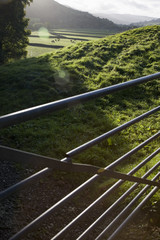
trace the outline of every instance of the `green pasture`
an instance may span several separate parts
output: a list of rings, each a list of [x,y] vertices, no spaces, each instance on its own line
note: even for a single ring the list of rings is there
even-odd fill
[[[83,29],[79,30],[73,29],[75,30],[65,29],[58,29],[49,31],[44,29],[44,32],[43,30],[39,32],[38,31],[32,32],[31,36],[29,37],[29,41],[30,45],[27,48],[28,53],[27,57],[36,57],[43,54],[52,52],[64,47],[80,42],[94,40],[104,37],[108,34],[106,31],[99,30],[87,30],[89,29],[81,30]]]

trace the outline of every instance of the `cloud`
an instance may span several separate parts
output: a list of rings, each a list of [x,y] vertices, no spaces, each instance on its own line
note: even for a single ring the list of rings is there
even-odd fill
[[[149,9],[149,5],[148,7],[147,4],[140,4],[139,2],[135,1],[130,1],[130,5],[132,8],[132,6],[138,9],[147,10]]]
[[[98,11],[100,12],[113,11],[116,9],[116,5],[112,3],[102,2],[100,2],[97,8],[94,9],[95,12],[99,12]]]
[[[142,1],[136,0],[88,0],[55,0],[58,2],[62,4],[67,5],[76,9],[84,11],[87,11],[91,13],[117,13],[126,14],[143,15],[157,17],[159,17],[160,5],[160,0],[140,0]]]

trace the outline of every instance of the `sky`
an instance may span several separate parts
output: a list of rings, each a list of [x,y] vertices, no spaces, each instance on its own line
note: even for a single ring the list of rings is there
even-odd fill
[[[64,5],[70,6],[71,7],[75,9],[91,13],[110,13],[129,14],[147,16],[151,17],[160,18],[160,0],[55,0],[58,2]]]

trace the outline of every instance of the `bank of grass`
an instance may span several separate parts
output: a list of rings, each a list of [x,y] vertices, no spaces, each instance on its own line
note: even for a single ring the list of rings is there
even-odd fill
[[[5,65],[0,67],[0,97],[1,107],[0,111],[1,115],[74,95],[123,82],[160,71],[160,26],[152,26],[128,31],[123,33],[108,37],[95,41],[81,42],[58,51],[38,57],[27,59],[10,64]],[[159,79],[110,95],[104,98],[91,101],[89,103],[75,107],[71,106],[68,109],[48,115],[44,117],[2,130],[0,140],[2,144],[12,147],[60,159],[64,157],[66,152],[126,122],[159,105]],[[157,113],[121,132],[86,151],[82,154],[74,158],[72,162],[88,163],[103,167],[107,165],[148,138],[159,130],[160,115]],[[147,155],[147,156],[159,147],[159,140],[155,140],[126,161],[119,170],[126,172],[130,170]],[[146,170],[145,166],[138,175],[143,175]],[[155,157],[148,167],[157,161],[158,157]]]

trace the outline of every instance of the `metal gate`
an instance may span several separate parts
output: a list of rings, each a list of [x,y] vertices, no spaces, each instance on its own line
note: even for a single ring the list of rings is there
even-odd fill
[[[51,239],[67,239],[66,234],[70,232],[72,228],[76,228],[81,221],[86,218],[87,215],[92,213],[97,206],[105,199],[110,196],[119,189],[121,185],[127,181],[135,183],[130,187],[122,194],[95,220],[84,227],[83,231],[75,239],[88,239],[93,230],[98,228],[110,215],[112,213],[114,213],[116,208],[123,203],[123,209],[115,215],[114,219],[101,229],[101,227],[97,235],[94,239],[114,239],[117,235],[147,201],[158,191],[160,186],[159,179],[160,174],[158,170],[160,165],[160,161],[157,162],[152,168],[147,170],[143,177],[137,177],[133,176],[137,171],[159,154],[160,148],[159,148],[141,162],[129,172],[126,174],[115,170],[118,165],[156,139],[160,136],[160,132],[158,132],[119,158],[115,161],[104,168],[101,168],[97,166],[73,163],[72,158],[77,155],[106,139],[159,111],[160,110],[160,106],[157,107],[113,129],[66,153],[63,159],[59,160],[18,150],[3,146],[0,146],[0,158],[9,161],[17,160],[22,163],[41,166],[41,171],[37,172],[29,177],[6,189],[0,193],[0,200],[7,198],[12,194],[25,188],[27,185],[45,177],[49,173],[54,170],[69,172],[79,172],[92,174],[92,176],[48,209],[9,239],[23,239],[31,232],[37,228],[51,215],[59,209],[85,189],[92,186],[99,178],[113,178],[118,180],[113,184],[100,196],[95,200],[73,219]],[[71,104],[76,105],[95,98],[105,96],[121,90],[156,79],[160,79],[160,73],[151,75],[101,89],[68,98],[53,102],[10,114],[0,117],[0,128],[4,128],[32,119],[50,112],[53,112],[67,107]],[[136,190],[141,183],[145,185],[125,206],[124,200]],[[154,177],[150,180],[146,179],[154,172]],[[135,203],[139,203],[135,208]],[[144,195],[143,199],[140,198]]]

